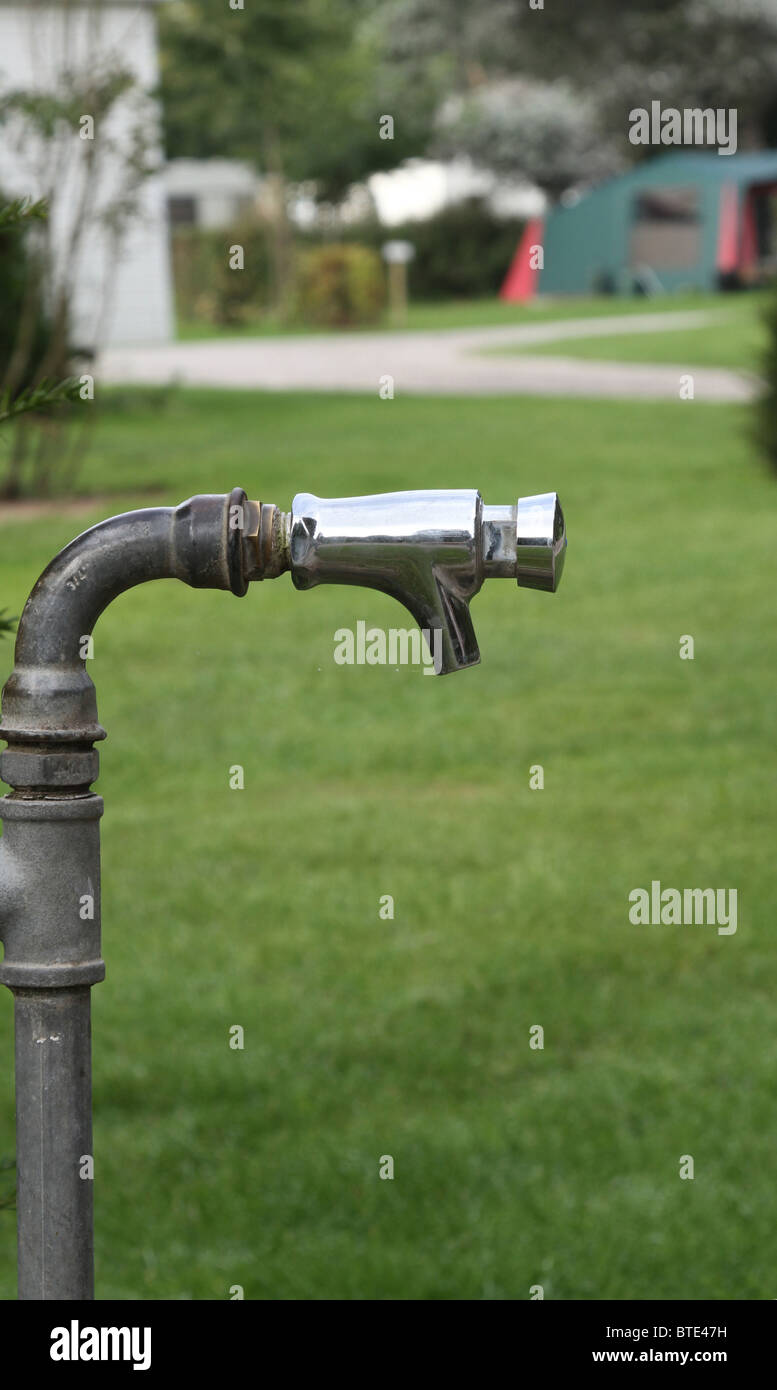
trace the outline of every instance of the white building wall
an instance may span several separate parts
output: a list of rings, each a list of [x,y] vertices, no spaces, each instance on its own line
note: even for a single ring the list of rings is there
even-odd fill
[[[145,91],[155,88],[158,78],[154,1],[85,0],[81,3],[34,0],[18,3],[0,0],[0,91],[30,89],[42,92],[56,90],[64,68],[92,70],[117,63],[129,70]],[[72,337],[75,345],[90,347],[169,340],[175,335],[166,202],[162,177],[154,174],[142,187],[138,211],[119,248],[114,248],[106,231],[92,223],[78,264],[68,277],[73,288]],[[51,175],[45,164],[43,149],[22,136],[18,127],[0,127],[0,190],[8,196],[42,196]],[[75,131],[58,153],[51,226],[52,242],[60,264],[73,222],[73,205],[77,202],[85,143]],[[125,148],[138,113],[129,97],[118,102],[104,130],[95,129],[95,140],[108,139]],[[98,206],[117,191],[119,158],[106,163],[97,192]],[[153,119],[147,127],[155,134]]]

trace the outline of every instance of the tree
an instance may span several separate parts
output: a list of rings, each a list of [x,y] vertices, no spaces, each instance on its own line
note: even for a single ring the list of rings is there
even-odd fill
[[[538,185],[554,199],[577,182],[593,180],[609,174],[626,163],[616,140],[606,138],[595,98],[579,94],[564,78],[545,83],[520,79],[509,79],[485,83],[474,91],[450,99],[440,108],[434,150],[441,157],[454,157],[464,152],[474,163],[508,179],[518,175]]]
[[[435,103],[422,92],[400,102],[398,88],[389,79],[374,0],[250,0],[244,9],[227,10],[222,0],[178,0],[160,13],[161,87],[167,156],[243,158],[264,173],[271,225],[276,307],[283,311],[290,289],[287,182],[313,181],[319,198],[334,199],[372,170],[392,167],[410,154],[421,153],[429,133]],[[381,138],[382,115],[393,116],[392,139]]]
[[[740,144],[762,143],[777,136],[774,93],[777,76],[777,5],[755,0],[628,0],[547,0],[542,10],[523,0],[413,0],[384,0],[381,22],[385,52],[399,65],[410,64],[417,82],[433,86],[441,98],[437,133],[429,148],[434,152],[466,154],[499,172],[532,177],[555,194],[566,177],[570,183],[608,173],[650,152],[628,143],[629,111],[657,99],[676,107],[737,107]],[[446,80],[450,83],[447,99],[440,91]],[[557,146],[568,141],[570,158]]]
[[[759,145],[765,140],[765,121],[777,77],[777,6],[758,0],[633,0],[626,6],[615,0],[586,0],[586,4],[564,14],[564,6],[551,5],[540,15],[522,17],[522,35],[532,41],[532,60],[539,75],[572,77],[580,88],[595,87],[601,94],[601,106],[609,127],[619,132],[626,128],[630,108],[649,105],[651,98],[676,107],[737,107],[743,140]],[[513,0],[516,10],[521,8],[519,0]],[[532,26],[529,19],[542,21]]]
[[[409,155],[422,152],[432,106],[417,93],[406,111],[396,100],[411,85],[389,81],[383,27],[378,21],[380,0],[250,0],[242,10],[226,10],[223,0],[176,0],[162,9],[159,19],[165,145],[167,156],[244,158],[263,171],[281,167],[285,177],[293,181],[316,180],[326,195],[342,192],[351,182],[374,169],[388,168]],[[395,116],[394,139],[380,139],[379,117],[386,112]]]

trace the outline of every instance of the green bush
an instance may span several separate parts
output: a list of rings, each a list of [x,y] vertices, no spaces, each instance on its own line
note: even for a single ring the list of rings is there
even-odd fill
[[[241,222],[228,229],[185,228],[176,230],[172,239],[173,270],[177,311],[182,318],[192,320],[202,319],[220,325],[238,324],[265,311],[269,305],[271,276],[267,234],[262,225],[252,220]],[[230,249],[233,245],[243,247],[243,269],[233,269],[230,265]]]
[[[296,292],[296,314],[302,321],[312,324],[335,327],[357,326],[377,322],[384,308],[386,292],[385,272],[378,252],[365,245],[340,243],[322,246],[302,253],[298,262]]]
[[[395,233],[413,243],[417,252],[409,267],[409,289],[412,297],[421,300],[488,297],[498,292],[516,250],[523,227],[522,221],[497,218],[481,200],[471,199],[442,210],[435,216],[424,222],[409,223]]]
[[[777,285],[772,290],[767,304],[763,312],[763,321],[767,338],[766,345],[761,358],[761,372],[763,387],[757,403],[755,418],[755,426],[757,442],[771,469],[777,474]]]
[[[65,335],[50,323],[44,311],[42,254],[29,239],[31,226],[49,216],[47,202],[24,197],[7,201],[0,195],[0,426],[5,431],[0,454],[0,500],[14,500],[28,492],[38,496],[53,492],[54,483],[72,488],[83,442],[82,434],[74,449],[65,432],[71,403],[79,398],[80,384],[74,376],[65,376],[69,357]],[[9,630],[10,619],[0,619],[0,633]]]
[[[36,366],[43,357],[47,341],[47,326],[37,293],[30,304],[30,293],[39,275],[27,242],[27,224],[21,220],[18,224],[3,227],[0,231],[0,388],[4,382],[13,356],[21,349],[22,362],[13,384],[14,396],[25,390],[34,382]],[[0,207],[7,202],[0,193]]]
[[[420,302],[456,298],[488,298],[498,292],[517,248],[525,224],[521,219],[497,217],[483,200],[472,198],[446,208],[426,220],[412,221],[390,228],[383,227],[375,220],[348,228],[338,235],[341,242],[355,240],[379,250],[384,241],[396,239],[409,240],[415,248],[415,257],[409,266],[409,290],[411,298]]]

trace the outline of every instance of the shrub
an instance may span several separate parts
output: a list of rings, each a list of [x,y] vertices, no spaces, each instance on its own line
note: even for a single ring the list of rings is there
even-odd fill
[[[777,285],[772,290],[767,304],[763,312],[763,319],[767,340],[761,360],[761,373],[763,380],[763,388],[756,405],[755,424],[757,444],[772,470],[777,474]]]
[[[51,492],[55,482],[72,486],[78,459],[77,450],[65,447],[64,432],[70,404],[79,398],[79,383],[75,377],[63,377],[69,361],[66,340],[48,321],[42,308],[42,259],[26,240],[31,224],[47,219],[49,209],[45,201],[19,197],[8,203],[0,197],[0,425],[8,431],[0,458],[0,498],[11,501],[29,491],[39,495]],[[8,619],[0,629],[8,630]]]
[[[203,319],[219,325],[238,324],[267,310],[270,298],[270,262],[266,230],[261,224],[253,220],[239,223],[228,229],[207,229],[193,228],[177,229],[172,238],[173,269],[177,310],[182,317],[190,320]],[[243,247],[243,269],[232,269],[230,265],[230,249],[233,245]]]
[[[471,199],[444,209],[425,222],[409,223],[395,233],[415,244],[416,254],[409,267],[409,288],[411,297],[422,300],[429,299],[490,297],[498,292],[516,250],[524,224],[516,219],[498,219],[480,199]]]
[[[517,248],[525,223],[517,218],[504,219],[495,215],[482,198],[472,198],[446,208],[426,220],[412,221],[388,228],[373,220],[344,229],[338,236],[343,242],[355,240],[379,250],[384,241],[396,239],[409,240],[417,253],[409,266],[409,290],[411,298],[420,301],[441,299],[489,297],[497,294]]]
[[[27,390],[35,378],[35,367],[44,354],[48,336],[47,325],[35,287],[39,273],[27,245],[27,224],[23,219],[0,230],[0,386],[4,383],[13,358],[17,356],[18,365],[11,388],[14,394]],[[0,194],[0,207],[6,200]]]
[[[296,294],[296,311],[299,318],[310,324],[334,327],[347,327],[373,323],[379,319],[385,304],[386,287],[384,269],[378,252],[365,245],[340,243],[327,245],[302,253],[298,263]]]

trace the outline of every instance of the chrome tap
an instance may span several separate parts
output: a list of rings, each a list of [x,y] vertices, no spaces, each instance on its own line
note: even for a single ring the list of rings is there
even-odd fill
[[[325,582],[375,588],[396,598],[409,610],[430,643],[435,630],[441,633],[442,650],[441,675],[479,663],[480,655],[469,609],[470,602],[488,577],[512,577],[523,587],[555,591],[562,575],[566,543],[564,517],[555,492],[521,499],[514,505],[486,506],[476,489],[402,492],[340,499],[323,499],[306,492],[295,496],[290,514],[279,522],[278,543],[297,589],[304,590]]]

